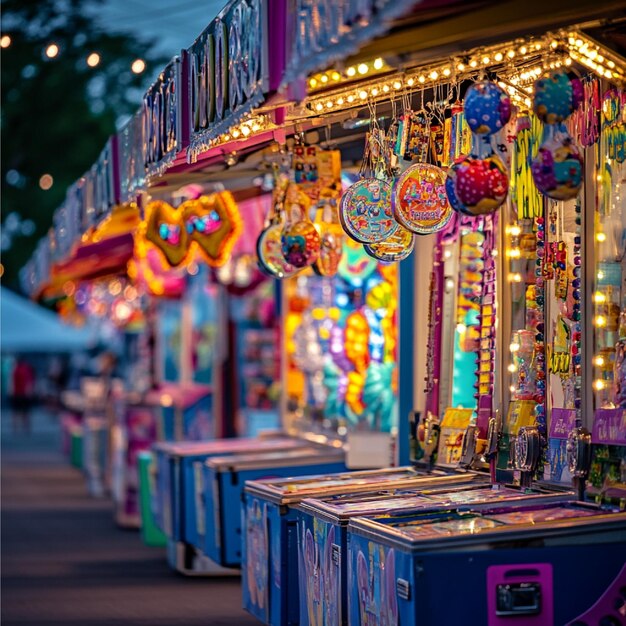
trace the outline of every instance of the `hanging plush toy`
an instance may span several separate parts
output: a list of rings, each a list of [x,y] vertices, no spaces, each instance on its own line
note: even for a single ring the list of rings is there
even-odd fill
[[[558,70],[550,73],[548,77],[539,79],[535,84],[534,109],[536,114],[545,124],[543,140],[538,153],[531,166],[532,176],[538,190],[546,196],[556,200],[567,200],[576,197],[581,187],[583,178],[583,160],[581,152],[568,132],[563,122],[580,104],[583,94],[582,85],[578,79],[570,80],[564,71]]]
[[[448,171],[448,179],[445,186],[448,199],[452,208],[458,212],[473,216],[493,213],[503,204],[507,196],[509,183],[505,165],[496,154],[491,144],[491,136],[499,131],[508,123],[511,113],[511,105],[509,97],[498,85],[489,81],[481,81],[471,86],[466,94],[464,112],[467,123],[473,133],[472,149],[470,155],[463,155],[456,159]]]

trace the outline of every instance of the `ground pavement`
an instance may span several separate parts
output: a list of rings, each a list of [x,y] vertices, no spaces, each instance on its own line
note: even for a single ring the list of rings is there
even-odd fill
[[[189,579],[172,572],[166,564],[163,549],[143,546],[137,531],[122,531],[114,525],[109,500],[94,500],[87,495],[83,476],[60,454],[59,433],[56,414],[37,410],[31,420],[31,433],[13,434],[9,411],[2,410],[1,527],[2,587],[1,620],[2,626],[178,626],[245,626],[259,623],[241,609],[241,589],[239,579]]]

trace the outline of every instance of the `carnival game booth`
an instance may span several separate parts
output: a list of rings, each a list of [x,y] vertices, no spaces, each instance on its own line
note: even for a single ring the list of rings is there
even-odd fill
[[[340,13],[331,6],[288,6],[282,3],[231,2],[187,51],[169,65],[146,95],[143,108],[118,136],[121,188],[131,194],[147,187],[153,198],[164,187],[219,177],[234,189],[239,170],[254,164],[261,187],[267,174],[274,198],[267,226],[258,238],[257,255],[263,270],[280,280],[283,325],[282,414],[286,433],[338,449],[348,442],[350,467],[388,465],[396,425],[399,464],[420,461],[428,471],[436,463],[454,472],[458,464],[488,469],[491,483],[500,478],[529,488],[534,477],[555,479],[542,453],[552,426],[555,440],[567,433],[570,443],[555,442],[555,462],[566,463],[582,497],[588,470],[589,430],[602,431],[602,443],[624,443],[614,395],[595,398],[604,412],[594,413],[590,382],[584,379],[591,365],[604,368],[593,389],[606,393],[611,379],[608,366],[620,279],[612,278],[595,304],[607,306],[595,314],[599,355],[589,352],[591,294],[607,274],[592,267],[590,224],[603,224],[597,241],[604,244],[622,206],[596,179],[594,147],[604,135],[610,160],[621,163],[624,59],[610,48],[615,26],[592,21],[619,16],[620,3],[540,6],[535,10],[513,3],[460,6],[406,2],[363,4]],[[262,458],[202,461],[204,507],[197,505],[196,537],[205,519],[204,552],[223,560],[236,558],[237,527],[226,524],[223,485],[240,480],[236,469],[272,472]],[[243,561],[256,616],[272,623],[298,623],[296,586],[274,589],[289,566],[281,561],[271,585],[264,585],[273,566],[268,560]],[[564,538],[582,525],[593,534],[605,527],[622,531],[623,518],[596,508],[583,524],[588,507],[562,505],[554,515],[569,520],[550,528],[550,536]],[[366,589],[363,621],[397,623],[397,602],[406,592],[405,578]],[[163,206],[152,243],[164,252],[180,253],[186,228]],[[618,447],[595,453],[601,487],[597,499],[620,493],[613,478]],[[316,561],[304,524],[298,542],[321,593],[332,593],[318,572],[338,574],[328,561]],[[580,605],[592,606],[598,593],[584,584],[576,588]],[[266,543],[262,524],[242,527],[255,546]],[[608,219],[595,221],[595,197],[600,188]],[[284,532],[272,548],[284,555],[295,534]],[[551,565],[577,553],[574,546],[564,554],[542,552]],[[480,511],[470,517],[453,510],[446,521],[488,519]],[[358,175],[341,189],[336,172],[338,159],[346,174]],[[600,250],[602,263],[614,263],[621,257],[608,248]],[[558,616],[563,614],[564,597],[556,587],[553,605]],[[360,528],[356,518],[348,524],[346,547],[350,563],[352,528]],[[527,605],[508,587],[511,610]],[[513,551],[511,565],[527,564],[525,551]],[[533,614],[551,624],[549,602]],[[355,271],[358,282],[342,277],[341,264]],[[421,551],[410,549],[408,558],[417,571]],[[611,182],[621,185],[617,165],[610,164]],[[411,449],[408,415],[416,411]],[[270,508],[268,496],[259,506],[262,518]],[[559,407],[570,412],[557,429]],[[611,563],[605,573],[607,580],[618,575]],[[505,236],[517,237],[505,255]],[[349,493],[359,483],[342,479]],[[358,577],[347,571],[347,587]],[[382,546],[389,530],[379,529]],[[441,511],[453,509],[444,497]],[[484,623],[495,611],[477,617]]]
[[[339,544],[325,541],[330,526],[336,532],[338,508],[329,517],[327,504],[311,502],[299,538],[301,612],[275,617],[272,595],[280,602],[284,578],[255,562],[248,570],[256,578],[244,591],[245,606],[267,623],[334,623],[341,598],[334,581],[345,575],[350,589],[343,623],[451,623],[467,617],[462,603],[424,602],[427,612],[420,611],[424,577],[438,585],[455,567],[439,565],[460,546],[473,552],[468,564],[488,546],[508,549],[481,553],[482,562],[470,574],[483,591],[476,621],[496,624],[518,616],[532,623],[562,623],[580,619],[619,623],[619,585],[623,584],[624,515],[609,512],[624,492],[614,465],[623,454],[623,414],[618,376],[622,364],[619,315],[624,286],[623,119],[623,58],[599,44],[579,27],[461,52],[440,62],[435,60],[344,89],[334,88],[333,73],[342,78],[341,66],[309,77],[309,87],[325,90],[308,108],[326,115],[347,103],[381,101],[396,89],[418,86],[417,112],[407,144],[427,155],[440,133],[440,165],[451,166],[441,184],[456,213],[454,229],[441,229],[432,247],[431,314],[422,316],[429,339],[424,414],[414,446],[416,457],[428,458],[432,432],[448,443],[440,462],[490,461],[492,474],[529,486],[532,479],[577,486],[582,500],[592,458],[590,495],[604,508],[574,505],[520,507],[512,512],[476,509],[501,496],[490,490],[476,500],[462,492],[438,511],[392,514],[394,506],[421,509],[415,503],[364,502],[345,496],[354,511],[380,508],[388,514],[379,520],[351,519],[347,538],[349,569],[342,572]],[[577,578],[575,603],[552,586],[552,575],[569,569],[602,536],[597,559],[608,564],[600,579]],[[491,82],[480,80],[465,93],[438,91],[456,72],[489,66]],[[384,42],[366,47],[381,55],[377,64],[357,55],[350,60],[345,77],[385,69]],[[505,183],[492,197],[473,177],[471,160],[491,162],[489,179]],[[476,398],[463,387],[463,373],[476,360]],[[402,226],[411,226],[401,202],[392,194],[395,218]],[[503,103],[513,98],[514,127],[507,130]],[[407,28],[402,34],[407,54],[418,37]],[[399,578],[393,564],[407,554],[409,567]],[[499,444],[490,434],[501,420],[504,432]],[[251,523],[248,537],[258,546],[262,536]],[[495,117],[477,102],[493,98]],[[465,501],[473,513],[449,512]],[[404,172],[391,193],[413,176]],[[249,494],[263,490],[263,483],[250,483]],[[565,75],[571,69],[579,73],[580,84]],[[406,132],[407,117],[400,116],[400,132]],[[256,506],[256,518],[264,519],[263,507]],[[528,551],[512,549],[518,540]],[[484,533],[484,540],[462,537]],[[424,99],[419,84],[429,86]],[[539,539],[542,549],[530,549]],[[492,214],[501,205],[499,220]],[[567,105],[557,112],[555,102]]]

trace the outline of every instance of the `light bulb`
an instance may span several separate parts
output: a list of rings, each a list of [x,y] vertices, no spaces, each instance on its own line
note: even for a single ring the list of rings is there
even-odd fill
[[[347,76],[351,77],[355,76],[356,72],[356,69],[353,67],[348,67],[346,71]]]
[[[606,234],[603,232],[598,232],[596,235],[596,240],[601,243],[605,241],[606,241]]]
[[[58,55],[60,50],[58,45],[54,43],[48,45],[45,51],[46,56],[49,58],[54,58]]]
[[[363,63],[362,63],[358,66],[358,70],[359,74],[363,75],[367,74],[369,68],[368,68],[367,64]]]
[[[593,362],[594,365],[600,367],[604,366],[605,360],[603,356],[599,355],[599,356],[594,357]]]
[[[373,65],[376,70],[379,70],[383,68],[384,62],[382,58],[378,58],[374,61]]]

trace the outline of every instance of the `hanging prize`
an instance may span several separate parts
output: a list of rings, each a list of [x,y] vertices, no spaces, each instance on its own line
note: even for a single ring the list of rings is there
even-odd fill
[[[324,202],[322,212],[322,222],[317,224],[318,229],[320,233],[320,246],[319,255],[312,268],[316,274],[326,277],[331,277],[337,274],[340,262],[343,252],[344,233],[340,223],[338,223],[337,214],[336,201],[327,198]]]
[[[392,235],[387,240],[377,243],[365,245],[364,248],[368,255],[382,262],[389,263],[393,263],[401,261],[409,257],[414,250],[415,242],[415,237],[413,233],[402,227],[398,227]]]
[[[299,269],[312,265],[317,259],[319,255],[321,242],[320,235],[312,221],[308,218],[305,203],[309,199],[300,191],[302,197],[297,197],[292,187],[289,195],[294,197],[289,199],[290,208],[287,222],[284,226],[281,233],[281,251],[286,262]]]
[[[277,176],[275,171],[274,207],[273,214],[269,217],[268,224],[259,235],[256,246],[259,267],[262,272],[271,277],[281,279],[293,276],[298,272],[298,268],[286,262],[281,249],[281,236],[284,225],[283,212],[283,204],[286,193],[288,178]]]
[[[509,186],[508,173],[503,162],[495,153],[491,144],[491,135],[502,129],[510,119],[511,107],[509,98],[499,86],[488,81],[482,81],[473,85],[467,92],[464,108],[465,118],[472,132],[472,149],[470,155],[463,155],[456,159],[449,169],[446,189],[451,206],[457,211],[472,216],[494,213],[506,200]]]
[[[361,171],[361,179],[349,187],[341,198],[339,215],[341,224],[346,233],[357,242],[365,244],[379,243],[386,240],[394,232],[398,225],[393,218],[391,207],[391,185],[383,178],[388,178],[389,172],[387,162],[385,158],[386,152],[384,145],[381,141],[381,131],[376,126],[368,135],[366,142],[366,148]]]
[[[532,176],[538,190],[547,197],[557,200],[568,200],[576,197],[582,185],[583,179],[583,159],[581,151],[569,134],[563,122],[581,103],[583,95],[582,85],[578,79],[570,80],[566,73],[559,70],[550,73],[548,77],[540,79],[535,83],[534,110],[537,115],[545,124],[543,140],[537,155],[531,165]]]

